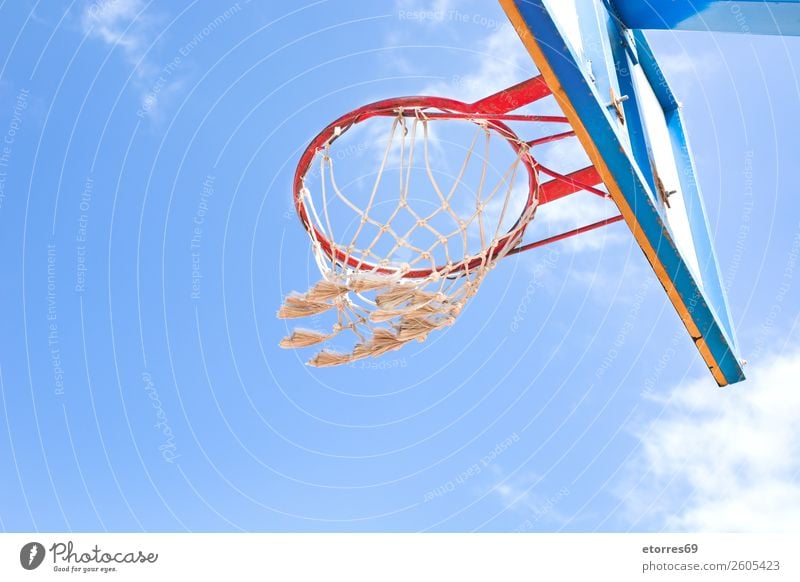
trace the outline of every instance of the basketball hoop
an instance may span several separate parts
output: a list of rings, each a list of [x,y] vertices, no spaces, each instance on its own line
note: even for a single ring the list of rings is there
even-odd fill
[[[431,332],[451,326],[498,260],[519,251],[526,230],[540,204],[582,189],[607,196],[592,186],[600,181],[593,167],[567,177],[538,164],[530,151],[537,145],[575,135],[570,131],[552,134],[530,141],[523,140],[505,122],[567,123],[564,117],[507,114],[550,93],[540,78],[535,78],[473,104],[437,97],[406,97],[375,102],[338,118],[315,137],[300,158],[294,181],[294,206],[308,234],[322,279],[306,293],[288,295],[277,316],[286,319],[315,317],[327,312],[335,313],[336,321],[328,332],[297,329],[280,343],[283,348],[301,348],[328,343],[346,331],[352,335],[352,347],[345,351],[325,347],[308,364],[315,366],[335,366],[398,349],[413,340],[424,341]],[[378,151],[373,145],[381,142],[383,150],[371,175],[357,175],[344,186],[337,179],[335,145],[369,122],[382,130],[367,150]],[[455,167],[449,159],[436,165],[437,152],[455,145],[464,158]],[[467,130],[471,136],[448,141],[437,136],[444,125],[462,134]],[[499,165],[489,160],[505,156],[510,159]],[[540,172],[554,179],[542,186]],[[446,177],[449,187],[441,186]]]

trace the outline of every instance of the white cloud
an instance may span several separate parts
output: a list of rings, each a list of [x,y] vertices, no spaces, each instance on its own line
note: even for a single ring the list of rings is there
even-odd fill
[[[539,529],[552,528],[552,524],[563,524],[566,520],[565,515],[558,510],[558,506],[569,496],[570,492],[566,486],[554,491],[545,490],[544,483],[539,475],[531,472],[523,472],[514,478],[506,477],[503,469],[495,467],[492,472],[503,479],[491,488],[491,492],[503,505],[504,509],[512,511],[521,517],[521,521],[515,529],[519,531],[533,531]]]
[[[476,38],[475,49],[481,56],[477,59],[469,59],[469,73],[454,76],[448,81],[440,81],[421,89],[420,94],[442,95],[466,101],[474,101],[511,86],[536,74],[535,68],[516,32],[510,24],[506,24],[482,38]]]
[[[750,380],[719,391],[708,378],[676,388],[669,397],[655,399],[665,407],[661,415],[638,433],[643,450],[631,469],[642,477],[622,495],[630,517],[637,524],[681,531],[732,531],[749,532],[800,531],[800,393],[797,380],[800,376],[800,350],[795,350],[752,365],[748,371]]]
[[[426,13],[432,16],[423,20],[431,23],[443,22],[446,14],[450,13],[453,9],[455,4],[455,0],[397,0],[396,5],[397,9],[421,13]]]
[[[546,232],[543,237],[550,236],[575,229],[579,227],[586,226],[618,214],[616,206],[610,201],[589,193],[579,193],[547,204],[540,208],[535,219],[541,222],[546,228]],[[569,251],[574,253],[607,249],[609,246],[623,244],[630,241],[631,236],[624,231],[612,226],[606,226],[568,238],[559,243]]]
[[[144,0],[94,0],[84,4],[80,19],[82,31],[87,36],[101,41],[112,48],[120,50],[126,63],[134,72],[133,86],[140,92],[140,103],[139,116],[159,119],[165,102],[170,100],[184,88],[185,83],[180,74],[180,61],[175,59],[163,65],[154,62],[147,55],[155,41],[161,17],[145,6]]]
[[[140,76],[147,73],[141,61],[149,43],[145,31],[148,21],[140,15],[143,5],[141,0],[96,0],[85,4],[81,18],[81,23],[84,34],[101,40],[107,44],[120,48],[124,53],[130,65],[136,67]]]

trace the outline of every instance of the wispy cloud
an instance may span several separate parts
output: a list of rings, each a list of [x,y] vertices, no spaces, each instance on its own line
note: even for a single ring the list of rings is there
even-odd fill
[[[572,230],[576,228],[588,225],[617,214],[616,206],[611,202],[594,195],[585,193],[579,193],[574,195],[548,204],[542,207],[536,218],[546,224],[547,234],[552,235]],[[622,244],[630,240],[630,236],[620,229],[609,227],[604,227],[593,231],[587,232],[567,239],[562,243],[568,251],[575,252],[599,251],[612,245]]]
[[[466,73],[453,75],[450,79],[433,83],[424,88],[420,93],[447,96],[466,101],[474,101],[515,84],[537,73],[518,36],[509,23],[484,36],[475,38],[475,50],[478,54],[473,58],[467,59],[467,67],[460,67]]]
[[[185,83],[180,73],[180,60],[175,58],[163,65],[153,61],[148,53],[156,40],[161,17],[146,6],[142,0],[94,0],[83,5],[80,20],[81,27],[84,34],[105,44],[112,50],[120,50],[126,64],[133,72],[132,86],[140,93],[138,115],[143,118],[160,119],[163,104],[183,89]]]
[[[141,0],[96,0],[85,4],[81,16],[81,24],[84,34],[100,40],[109,45],[120,48],[123,52],[127,61],[136,71],[139,76],[144,76],[152,72],[144,60],[144,56],[150,41],[149,35],[150,19],[143,14],[143,4]]]
[[[634,529],[655,527],[681,531],[800,531],[800,392],[797,388],[797,379],[800,375],[800,348],[751,366],[748,382],[720,391],[707,379],[682,385],[667,396],[654,399],[664,407],[661,416],[638,431],[642,452],[630,468],[636,476],[621,493]]]
[[[396,0],[395,4],[399,10],[418,10],[428,12],[449,12],[453,7],[455,0]]]
[[[513,478],[505,476],[503,468],[495,467],[492,472],[502,480],[492,487],[491,492],[502,504],[505,510],[513,512],[520,517],[520,522],[515,531],[533,531],[541,529],[551,529],[554,524],[563,524],[566,520],[565,515],[558,510],[558,506],[569,496],[570,492],[566,486],[556,490],[546,490],[544,483],[539,475],[531,472],[522,472]]]

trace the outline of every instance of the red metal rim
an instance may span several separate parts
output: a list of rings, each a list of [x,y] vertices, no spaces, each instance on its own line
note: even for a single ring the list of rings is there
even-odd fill
[[[301,194],[304,187],[304,179],[317,155],[326,143],[332,142],[353,126],[374,117],[389,115],[401,109],[437,110],[441,112],[463,114],[469,119],[469,114],[478,114],[473,105],[450,99],[435,97],[418,96],[397,98],[379,101],[363,106],[338,118],[324,129],[313,139],[300,158],[294,178],[294,204],[303,226],[312,234],[328,257],[357,270],[371,271],[383,274],[390,274],[396,272],[355,258],[335,248],[311,220]],[[529,152],[527,144],[507,125],[501,121],[480,116],[480,121],[488,124],[489,128],[501,135],[520,156],[521,162],[528,173],[529,193],[520,217],[504,237],[498,240],[497,244],[478,255],[468,257],[454,266],[438,266],[434,268],[409,270],[401,276],[408,278],[427,278],[436,271],[450,273],[472,269],[487,261],[493,260],[509,247],[513,248],[522,238],[530,220],[519,224],[531,208],[535,208],[538,203],[539,180],[534,161]],[[337,128],[340,133],[336,136]]]

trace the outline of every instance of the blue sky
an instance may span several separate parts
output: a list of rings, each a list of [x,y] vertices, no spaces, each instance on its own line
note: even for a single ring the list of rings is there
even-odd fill
[[[799,343],[800,211],[796,200],[800,45],[795,39],[665,32],[649,36],[684,109],[715,243],[750,381],[723,391],[718,390],[624,224],[506,261],[491,273],[456,325],[423,344],[343,369],[317,370],[302,364],[310,354],[287,352],[276,347],[289,328],[273,316],[286,292],[305,289],[318,278],[308,242],[291,206],[291,180],[299,154],[315,133],[343,112],[379,98],[431,92],[469,100],[530,77],[536,72],[497,4],[484,2],[439,2],[190,3],[181,7],[142,0],[39,2],[0,3],[0,132],[4,140],[0,209],[4,272],[0,285],[0,526],[3,530],[216,531],[574,531],[795,529],[800,521]],[[535,228],[552,233],[597,211],[591,200],[578,199]],[[407,14],[426,7],[450,16],[421,20]]]

